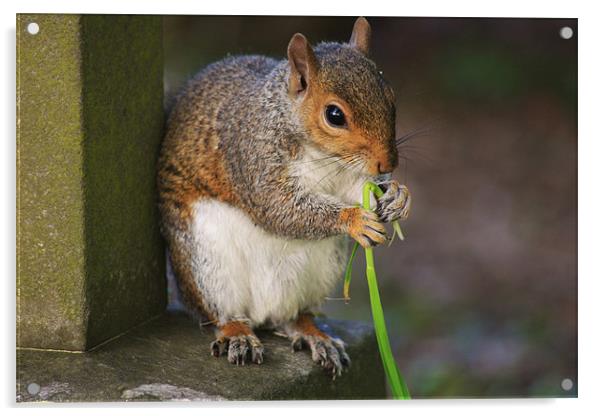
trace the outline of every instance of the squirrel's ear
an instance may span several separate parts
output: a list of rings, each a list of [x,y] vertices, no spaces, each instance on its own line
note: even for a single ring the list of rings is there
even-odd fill
[[[359,17],[355,22],[350,40],[349,42],[351,46],[357,49],[365,55],[369,54],[371,34],[371,29],[370,25],[367,20],[363,17]]]
[[[289,92],[292,94],[299,94],[305,91],[317,71],[317,62],[311,46],[303,34],[297,33],[290,39],[287,52],[291,73],[289,81]]]

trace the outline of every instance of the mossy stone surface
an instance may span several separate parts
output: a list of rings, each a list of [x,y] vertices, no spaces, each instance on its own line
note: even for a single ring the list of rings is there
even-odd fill
[[[162,20],[160,16],[106,16],[84,15],[81,19],[81,34],[83,41],[82,60],[84,127],[84,178],[86,265],[86,293],[89,312],[87,346],[93,346],[163,311],[166,303],[165,262],[165,249],[161,240],[155,188],[156,165],[164,124],[163,93]]]
[[[165,306],[164,247],[159,233],[155,191],[155,163],[164,128],[163,97],[162,22],[160,16],[30,15],[17,15],[17,164],[17,243],[18,249],[17,272],[17,344],[22,347],[79,350],[88,349],[162,312]],[[36,22],[41,30],[35,36],[27,32],[27,24]]]
[[[17,345],[45,348],[83,349],[86,342],[87,309],[85,300],[84,217],[84,179],[81,53],[80,22],[78,16],[18,15],[17,20],[17,147]],[[41,31],[35,35],[27,33],[27,24],[37,22]]]
[[[348,345],[347,349],[352,361],[351,368],[335,381],[312,361],[309,350],[293,352],[289,341],[266,331],[257,332],[265,347],[264,364],[231,365],[224,356],[217,358],[210,355],[209,344],[214,338],[212,328],[199,329],[197,324],[184,315],[166,315],[135,329],[121,337],[90,352],[76,354],[60,352],[21,350],[17,352],[17,402],[36,401],[71,402],[94,401],[249,400],[348,399],[386,399],[385,378],[373,330],[370,325],[356,322],[324,320],[320,321],[322,329],[343,339]],[[32,395],[27,388],[34,382],[41,390]]]

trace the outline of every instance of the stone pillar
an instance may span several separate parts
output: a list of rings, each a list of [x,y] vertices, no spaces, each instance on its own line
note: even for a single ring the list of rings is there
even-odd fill
[[[161,313],[165,308],[164,249],[160,236],[155,191],[155,165],[164,124],[163,99],[162,19],[158,16],[37,15],[22,14],[17,16],[17,344],[21,347],[73,350],[87,350]],[[34,35],[27,30],[30,23],[36,23],[40,30]]]

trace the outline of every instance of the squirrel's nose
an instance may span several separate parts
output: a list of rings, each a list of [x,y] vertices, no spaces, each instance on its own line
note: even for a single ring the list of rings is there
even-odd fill
[[[392,173],[397,166],[398,162],[398,156],[397,152],[395,148],[391,149],[379,149],[379,152],[374,154],[374,158],[371,166],[372,174],[377,175],[383,174]]]
[[[376,167],[379,174],[383,174],[392,173],[398,165],[398,154],[395,148],[393,150],[389,150],[384,154],[383,154],[377,159],[377,163]]]
[[[377,164],[377,170],[379,174],[385,174],[390,173],[393,171],[393,167],[388,163],[383,163],[379,161]]]

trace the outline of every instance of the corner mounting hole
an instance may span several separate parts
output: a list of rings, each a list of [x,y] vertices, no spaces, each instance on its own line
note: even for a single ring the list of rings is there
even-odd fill
[[[39,384],[35,383],[31,383],[27,386],[27,390],[29,394],[33,395],[37,395],[40,391],[41,389]]]
[[[570,378],[566,378],[562,380],[561,385],[562,389],[566,391],[568,391],[572,390],[573,386],[573,382]]]
[[[35,35],[39,33],[40,28],[38,24],[34,22],[32,22],[27,25],[27,32],[32,35]]]
[[[567,26],[563,27],[562,27],[559,32],[561,38],[565,39],[566,40],[571,39],[573,36],[573,31],[571,27]]]

